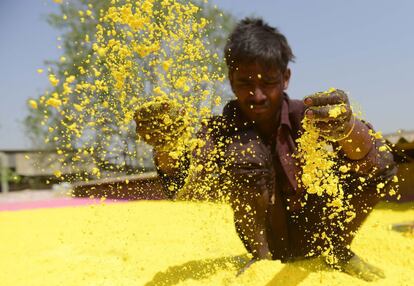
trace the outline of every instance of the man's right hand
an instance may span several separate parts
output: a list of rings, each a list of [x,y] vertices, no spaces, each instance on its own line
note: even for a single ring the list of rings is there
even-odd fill
[[[140,106],[135,112],[134,119],[136,123],[136,132],[145,142],[156,148],[160,147],[172,146],[183,133],[187,126],[185,118],[185,110],[176,102],[165,99],[158,98]]]

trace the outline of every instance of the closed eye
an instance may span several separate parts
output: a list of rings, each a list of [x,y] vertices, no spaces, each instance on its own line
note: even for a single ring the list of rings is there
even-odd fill
[[[266,85],[276,85],[280,84],[280,81],[278,80],[276,81],[264,81],[263,83]]]
[[[242,87],[247,87],[252,86],[252,83],[248,81],[237,81],[236,84],[237,86]]]

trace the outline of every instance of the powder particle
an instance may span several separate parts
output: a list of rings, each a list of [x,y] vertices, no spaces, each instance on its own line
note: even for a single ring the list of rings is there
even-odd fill
[[[330,109],[329,112],[329,116],[332,118],[336,118],[344,112],[341,106],[335,106],[335,107]]]
[[[49,80],[52,86],[56,86],[59,82],[59,81],[56,77],[55,75],[51,74],[49,76]]]
[[[29,104],[31,108],[36,109],[38,108],[38,105],[36,101],[34,100],[29,100]]]
[[[58,178],[62,176],[62,172],[60,170],[56,170],[53,172],[56,177]]]

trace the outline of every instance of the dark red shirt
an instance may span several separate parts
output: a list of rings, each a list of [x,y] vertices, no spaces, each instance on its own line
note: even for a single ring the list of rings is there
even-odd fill
[[[281,108],[280,123],[271,140],[266,140],[261,137],[255,125],[243,115],[236,101],[229,102],[225,107],[222,115],[211,119],[202,129],[198,136],[204,142],[203,146],[195,151],[191,160],[193,164],[203,166],[201,170],[190,175],[183,190],[186,196],[203,198],[206,193],[212,199],[218,194],[239,197],[258,194],[266,194],[269,199],[267,231],[271,234],[272,240],[269,244],[275,258],[284,258],[302,256],[306,255],[311,250],[309,241],[319,223],[322,214],[314,209],[323,208],[323,199],[314,195],[313,199],[307,201],[306,206],[302,205],[306,191],[298,186],[297,178],[301,170],[300,162],[293,156],[297,150],[296,140],[302,132],[301,122],[304,116],[305,106],[301,100],[292,100],[285,94]],[[351,172],[355,175],[349,177],[349,181],[344,184],[349,193],[353,193],[356,200],[361,196],[360,201],[364,201],[362,197],[376,194],[375,184],[380,181],[385,182],[395,175],[396,170],[392,155],[388,152],[381,152],[377,149],[385,143],[377,139],[368,154],[362,160],[352,161],[343,155],[339,157],[344,163],[351,163]],[[181,187],[187,174],[185,166],[181,175],[176,178],[169,178],[162,175],[166,189],[173,182],[177,189]],[[354,179],[361,176],[365,177],[368,188],[358,194],[357,187],[358,181]],[[191,194],[195,189],[202,189],[201,193]],[[247,249],[249,243],[245,242]]]

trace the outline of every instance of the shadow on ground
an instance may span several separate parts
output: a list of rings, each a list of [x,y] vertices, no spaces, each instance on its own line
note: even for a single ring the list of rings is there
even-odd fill
[[[335,271],[329,267],[323,262],[321,258],[314,258],[312,259],[303,260],[285,264],[282,269],[278,271],[276,275],[265,285],[268,286],[281,285],[288,286],[294,286],[298,285],[306,279],[312,272],[322,271]]]
[[[208,278],[221,270],[234,271],[234,278],[235,280],[237,271],[241,268],[250,260],[247,254],[243,255],[224,257],[213,259],[193,260],[180,265],[172,266],[155,274],[151,281],[147,282],[144,286],[171,286],[187,280],[200,280]],[[327,271],[334,271],[328,267],[319,259],[310,259],[286,264],[276,274],[266,285],[267,286],[277,285],[294,286],[298,285],[307,278],[310,273],[322,270]]]
[[[406,202],[402,203],[390,202],[381,202],[377,204],[375,208],[378,209],[387,209],[389,210],[403,212],[409,210],[413,210],[414,208],[414,202]]]
[[[151,281],[147,282],[144,286],[169,286],[178,284],[178,283],[189,279],[196,280],[201,280],[210,277],[220,270],[234,270],[235,276],[237,271],[236,270],[246,264],[249,260],[247,253],[246,255],[223,257],[213,259],[193,260],[180,265],[168,267],[165,271],[161,271],[154,275]]]

